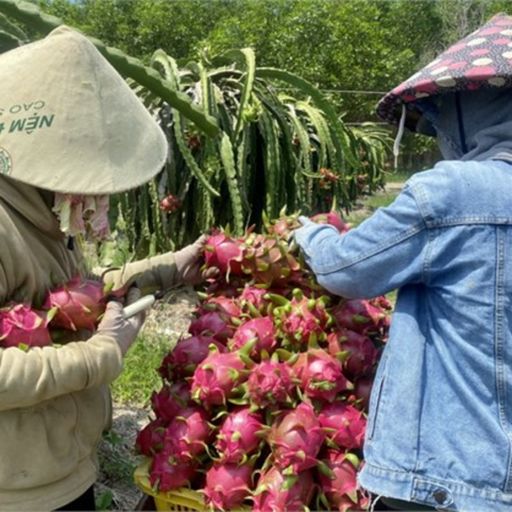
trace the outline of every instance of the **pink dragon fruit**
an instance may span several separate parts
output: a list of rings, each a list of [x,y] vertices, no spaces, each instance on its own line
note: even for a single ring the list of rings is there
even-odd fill
[[[325,457],[322,461],[327,467],[331,475],[330,477],[320,472],[319,477],[322,491],[331,505],[341,512],[347,512],[353,510],[366,510],[368,506],[368,498],[362,494],[357,489],[357,472],[360,462],[355,454],[349,452],[343,453],[338,450],[328,449]]]
[[[257,486],[253,494],[253,512],[279,512],[284,511],[297,512],[306,510],[312,499],[315,489],[313,476],[311,470],[303,471],[295,476],[283,475],[282,471],[275,467],[272,467],[260,475]]]
[[[250,320],[244,323],[237,328],[232,339],[228,344],[229,350],[236,350],[242,348],[251,340],[257,340],[250,353],[250,357],[258,358],[261,352],[265,350],[268,354],[272,353],[277,344],[276,335],[272,318],[268,317],[259,317]]]
[[[367,411],[368,409],[371,391],[373,383],[373,376],[366,376],[355,380],[354,384],[354,388],[351,395],[350,394],[349,400],[353,402],[355,406],[363,411]]]
[[[343,374],[340,362],[322,349],[311,349],[306,352],[300,354],[297,360],[293,366],[294,373],[300,382],[300,387],[307,396],[314,399],[320,399],[326,401],[333,401],[338,393],[347,387],[348,382]]]
[[[150,457],[163,450],[164,444],[164,435],[167,423],[163,418],[157,418],[149,423],[142,429],[138,432],[135,443],[135,448],[138,453]]]
[[[222,318],[229,322],[230,319],[240,317],[242,311],[236,299],[224,296],[208,296],[201,304],[198,311],[199,315],[209,312],[214,311],[220,314]]]
[[[276,466],[281,469],[285,469],[296,474],[313,467],[317,464],[317,456],[325,438],[325,434],[313,408],[310,404],[303,402],[295,409],[288,412],[284,412],[280,420],[273,425],[267,440],[271,447]]]
[[[192,335],[199,336],[206,336],[211,337],[219,341],[225,341],[233,335],[235,328],[226,321],[225,317],[218,312],[212,311],[203,314],[191,322],[188,330]]]
[[[272,310],[278,327],[286,337],[290,344],[299,348],[306,344],[313,344],[317,341],[325,337],[325,329],[332,321],[324,306],[328,299],[323,296],[317,299],[305,297],[301,290],[295,289],[293,292],[293,299],[289,301],[283,297],[279,296],[272,296],[274,301],[280,301],[284,304]]]
[[[285,212],[282,210],[280,217],[272,221],[265,221],[265,228],[268,233],[277,237],[285,241],[289,239],[290,234],[296,229],[300,227],[301,225],[298,219],[299,215],[298,213],[293,214],[286,216]]]
[[[342,401],[337,401],[323,407],[319,415],[320,424],[325,431],[328,439],[336,444],[339,448],[350,449],[359,449],[363,446],[366,424],[366,420],[362,412],[354,407]]]
[[[252,479],[253,467],[250,465],[226,464],[222,463],[220,464],[215,464],[206,472],[206,484],[203,492],[206,499],[206,503],[216,510],[226,511],[237,509],[250,494],[250,489],[252,486]]]
[[[175,346],[164,358],[158,371],[163,378],[171,381],[177,377],[186,377],[192,375],[196,368],[203,360],[207,358],[213,348],[218,352],[225,352],[226,348],[220,342],[209,336],[196,335],[179,340]]]
[[[237,408],[227,416],[220,428],[215,446],[219,454],[220,460],[225,463],[231,463],[244,464],[248,456],[255,452],[261,444],[263,432],[263,425],[261,416],[258,412],[253,412],[247,407],[245,408]]]
[[[208,422],[209,416],[204,409],[197,406],[192,406],[183,410],[174,418],[165,431],[164,444],[168,446],[171,454],[175,457],[176,461],[180,461],[194,460],[197,456],[205,451],[205,447],[211,435],[211,428]]]
[[[94,331],[100,316],[104,313],[106,305],[106,297],[104,291],[104,285],[100,282],[86,279],[82,280],[78,277],[71,280],[67,283],[49,292],[43,305],[43,309],[48,310],[55,308],[56,312],[51,321],[52,326],[75,331],[82,329]]]
[[[317,223],[325,224],[329,224],[337,228],[340,233],[345,233],[350,230],[350,225],[344,221],[339,213],[334,211],[329,212],[316,214],[310,219]]]
[[[5,347],[18,347],[23,349],[27,349],[31,347],[44,347],[52,344],[52,340],[47,326],[49,321],[47,312],[39,311],[33,309],[29,306],[24,304],[17,304],[13,306],[0,309],[0,346]]]
[[[270,360],[264,361],[253,367],[247,381],[247,394],[251,403],[261,408],[270,407],[274,407],[278,405],[291,404],[295,395],[295,385],[292,379],[292,372],[291,368],[288,364],[277,361]]]
[[[157,489],[161,492],[165,492],[185,486],[190,483],[196,474],[197,468],[197,463],[193,461],[187,462],[180,461],[179,463],[175,461],[173,455],[167,449],[154,455],[151,464],[149,478],[151,486]]]
[[[212,352],[208,356],[196,369],[193,375],[192,384],[192,396],[195,401],[208,407],[225,404],[227,399],[231,397],[242,382],[246,380],[247,376],[246,366],[239,352],[230,352],[226,353]],[[245,346],[250,348],[250,343]]]
[[[344,328],[339,328],[327,335],[328,346],[328,350],[331,355],[339,358],[342,362],[343,372],[348,378],[353,380],[359,377],[372,373],[378,358],[379,353],[374,344],[369,337]]]
[[[260,313],[265,313],[270,303],[265,297],[267,290],[262,288],[258,288],[250,285],[246,285],[242,290],[239,297],[239,301],[241,305],[243,310],[251,312],[256,311]]]
[[[190,405],[191,399],[190,387],[187,382],[182,381],[168,385],[164,385],[159,392],[154,391],[151,396],[151,400],[152,408],[157,418],[160,418],[166,422],[172,421],[184,409],[189,405]]]
[[[242,275],[242,271],[241,260],[243,255],[243,251],[240,242],[227,236],[225,233],[218,231],[207,238],[204,249],[204,256],[206,267],[217,267],[222,275]]]
[[[386,314],[380,308],[373,305],[367,300],[357,299],[354,299],[341,302],[332,309],[331,312],[340,327],[343,327],[361,334],[366,334],[379,332],[379,330],[387,325],[389,321]]]

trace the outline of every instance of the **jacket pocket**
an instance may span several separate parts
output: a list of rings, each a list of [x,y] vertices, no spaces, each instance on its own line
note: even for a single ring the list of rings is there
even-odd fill
[[[379,381],[376,383],[378,387],[374,390],[372,390],[370,407],[368,420],[367,425],[367,429],[366,440],[372,440],[375,432],[375,429],[379,412],[385,380],[385,375],[383,374]]]

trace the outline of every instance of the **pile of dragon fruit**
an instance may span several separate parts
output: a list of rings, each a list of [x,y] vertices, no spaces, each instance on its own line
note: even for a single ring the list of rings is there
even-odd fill
[[[290,232],[298,225],[296,217],[290,216],[268,223],[265,234],[249,232],[239,239],[219,230],[209,236],[205,248],[205,266],[219,268],[219,276],[207,284],[187,333],[164,358],[158,370],[162,378],[162,387],[151,395],[152,413],[148,424],[137,434],[136,450],[150,459],[149,480],[159,493],[187,486],[201,493],[207,506],[217,510],[251,509],[258,511],[274,511],[315,509],[348,511],[366,509],[369,500],[357,490],[356,475],[362,463],[362,452],[369,393],[379,357],[387,336],[391,306],[385,296],[369,300],[347,300],[331,295],[317,284],[313,275],[300,260],[300,254],[291,254],[287,242]],[[313,217],[314,221],[332,223],[342,234],[350,228],[333,212]]]
[[[25,350],[35,347],[41,347],[59,344],[68,337],[67,331],[78,331],[84,329],[94,333],[105,310],[107,301],[114,297],[121,297],[125,290],[113,292],[101,282],[89,279],[82,279],[78,276],[73,278],[65,284],[47,292],[42,303],[39,307],[26,303],[12,303],[0,309],[0,348],[15,347]]]

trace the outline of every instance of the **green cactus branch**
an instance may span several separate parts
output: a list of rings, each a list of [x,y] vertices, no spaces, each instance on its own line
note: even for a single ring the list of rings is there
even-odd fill
[[[192,103],[186,95],[172,88],[172,84],[160,76],[157,71],[146,66],[139,60],[129,56],[117,48],[108,47],[97,39],[89,37],[90,40],[119,73],[136,81],[161,98],[197,125],[198,129],[210,136],[215,136],[218,132],[216,120],[210,116],[204,114],[201,109]],[[57,17],[45,14],[35,5],[25,1],[7,0],[0,0],[0,13],[12,18],[34,29],[46,34],[64,23]]]

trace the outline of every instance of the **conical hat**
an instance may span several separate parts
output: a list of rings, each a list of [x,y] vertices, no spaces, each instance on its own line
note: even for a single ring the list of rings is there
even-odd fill
[[[0,55],[0,173],[25,183],[57,192],[79,194],[109,194],[133,188],[146,182],[162,169],[167,155],[167,141],[161,129],[123,79],[86,37],[66,27],[59,27],[43,39]]]
[[[512,17],[505,14],[497,14],[481,27],[446,50],[432,62],[396,87],[382,98],[377,107],[377,115],[395,125],[400,117],[401,105],[411,104],[420,99],[466,90],[474,90],[486,88],[512,88]],[[407,116],[414,116],[414,113],[409,110]],[[414,122],[406,124],[414,126]]]

